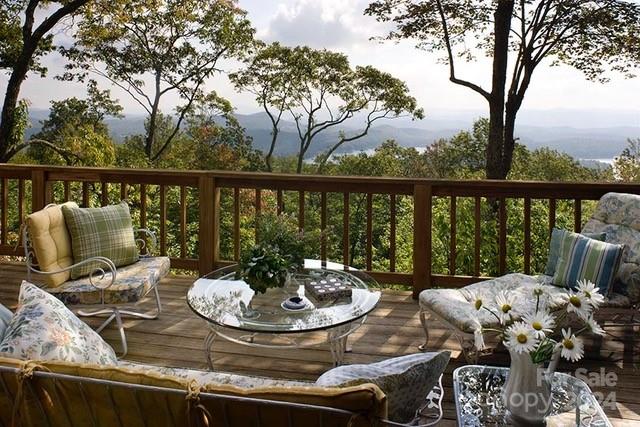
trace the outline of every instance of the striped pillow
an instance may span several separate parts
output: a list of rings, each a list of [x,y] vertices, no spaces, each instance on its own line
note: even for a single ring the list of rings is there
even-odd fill
[[[566,233],[573,234],[579,234],[568,231],[554,228],[551,235],[549,252],[544,274],[548,276],[553,276],[556,270],[562,236]],[[583,236],[600,241],[606,241],[606,233],[602,232],[597,233],[584,233]]]
[[[126,202],[122,200],[121,204],[95,208],[70,208],[62,205],[62,210],[69,233],[71,237],[71,241],[74,263],[93,257],[99,256],[108,258],[114,263],[116,267],[131,264],[139,260],[139,254],[135,240],[129,208]],[[104,268],[104,264],[89,263],[81,266],[75,267],[71,270],[71,278],[75,279],[89,274],[98,267]]]
[[[560,240],[559,255],[556,271],[553,277],[553,285],[575,288],[578,280],[588,280],[594,283],[604,295],[609,295],[613,287],[612,285],[623,255],[624,245],[612,244],[592,239],[573,233],[564,233]]]

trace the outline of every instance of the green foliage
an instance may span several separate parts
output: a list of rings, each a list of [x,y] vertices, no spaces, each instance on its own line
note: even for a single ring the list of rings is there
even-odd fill
[[[322,237],[319,232],[311,232],[299,231],[296,219],[292,216],[285,214],[275,214],[268,213],[260,215],[257,219],[257,233],[260,243],[277,247],[280,251],[290,262],[293,268],[301,268],[304,264],[304,259],[312,257],[314,253],[313,247],[319,242]]]
[[[640,138],[636,138],[634,139],[628,139],[627,146],[620,155],[614,161],[614,168],[616,177],[622,181],[627,182],[640,182]]]

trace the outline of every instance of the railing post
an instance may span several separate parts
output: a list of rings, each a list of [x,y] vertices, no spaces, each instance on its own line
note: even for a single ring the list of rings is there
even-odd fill
[[[199,197],[199,274],[204,275],[214,270],[218,260],[219,238],[219,223],[220,193],[218,188],[216,187],[215,178],[208,176],[200,176],[198,185]]]
[[[33,170],[31,174],[32,188],[32,202],[31,211],[35,212],[44,208],[51,200],[51,186],[46,179],[46,171],[42,170]]]
[[[418,298],[419,293],[424,289],[431,288],[431,275],[432,261],[431,257],[432,235],[431,231],[432,215],[432,189],[431,185],[425,184],[416,184],[414,187],[414,208],[413,261],[413,297]]]

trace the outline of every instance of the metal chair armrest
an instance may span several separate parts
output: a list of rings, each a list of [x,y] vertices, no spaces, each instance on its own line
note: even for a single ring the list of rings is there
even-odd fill
[[[117,271],[115,264],[109,259],[105,257],[95,256],[84,260],[64,268],[47,272],[39,270],[32,261],[32,257],[27,257],[26,263],[28,271],[28,279],[30,280],[31,273],[34,273],[44,275],[51,275],[68,271],[76,267],[92,263],[102,264],[102,266],[97,266],[89,275],[89,281],[90,285],[99,290],[105,290],[112,286],[116,280]],[[109,272],[111,273],[111,279],[106,286],[98,285],[95,281],[96,276],[98,276],[98,281],[102,281]]]
[[[151,230],[147,229],[135,229],[133,234],[138,235],[142,234],[145,236],[136,239],[136,243],[140,244],[140,257],[150,257],[152,253],[156,250],[157,246],[157,237],[155,232]]]

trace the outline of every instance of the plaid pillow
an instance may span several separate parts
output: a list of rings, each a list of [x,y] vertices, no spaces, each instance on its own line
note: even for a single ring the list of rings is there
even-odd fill
[[[612,244],[588,238],[574,233],[564,233],[560,241],[559,256],[556,271],[553,277],[553,284],[571,288],[576,288],[577,281],[585,279],[590,281],[598,287],[604,295],[608,296],[612,289],[612,285],[621,261],[625,245]]]
[[[131,264],[139,260],[139,255],[135,240],[128,204],[124,201],[117,205],[106,206],[101,208],[71,208],[63,205],[62,210],[69,233],[71,237],[74,263],[96,256],[106,257],[112,261],[116,267]],[[89,274],[98,267],[105,268],[102,263],[89,263],[78,267],[74,267],[71,271],[71,278],[75,279]]]

